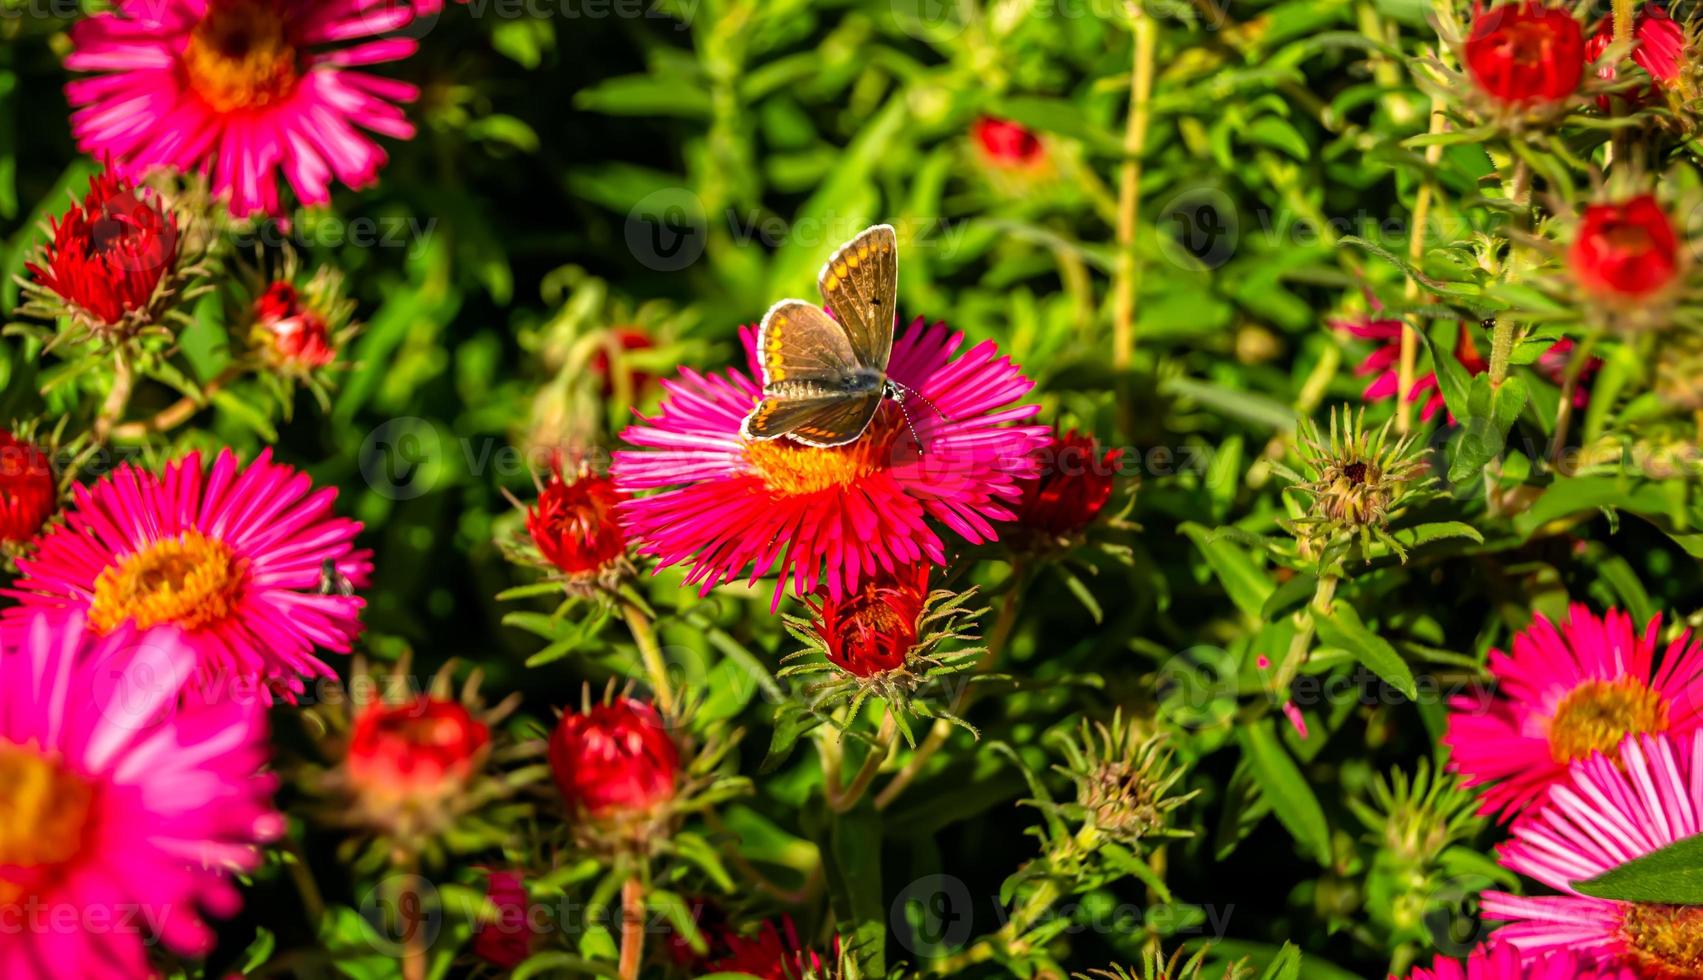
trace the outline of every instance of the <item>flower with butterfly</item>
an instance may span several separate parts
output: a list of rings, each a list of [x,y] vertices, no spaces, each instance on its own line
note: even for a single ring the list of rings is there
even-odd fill
[[[689,368],[667,382],[659,412],[623,433],[632,448],[615,453],[613,473],[619,488],[634,498],[621,505],[624,522],[646,552],[663,565],[689,565],[686,581],[707,591],[742,577],[750,584],[775,573],[772,603],[776,608],[789,586],[801,598],[822,589],[835,600],[851,595],[866,579],[917,562],[946,563],[948,531],[971,545],[998,540],[1001,522],[1013,521],[1023,479],[1035,475],[1031,453],[1051,439],[1050,429],[1029,423],[1039,406],[1020,403],[1033,384],[988,340],[965,349],[966,337],[919,317],[896,332],[897,248],[893,227],[878,224],[835,252],[817,278],[826,309],[793,299],[774,305],[757,330],[740,330],[751,371],[705,374]]]

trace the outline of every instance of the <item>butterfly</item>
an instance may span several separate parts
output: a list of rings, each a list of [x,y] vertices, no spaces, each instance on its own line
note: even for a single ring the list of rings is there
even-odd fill
[[[819,273],[818,286],[827,309],[795,298],[777,302],[762,319],[757,340],[763,382],[761,399],[743,421],[741,432],[749,440],[773,440],[784,436],[811,447],[826,448],[853,443],[868,429],[884,398],[893,398],[910,421],[903,399],[914,391],[888,377],[887,368],[893,345],[897,294],[897,245],[894,227],[881,223],[865,230],[835,252]]]

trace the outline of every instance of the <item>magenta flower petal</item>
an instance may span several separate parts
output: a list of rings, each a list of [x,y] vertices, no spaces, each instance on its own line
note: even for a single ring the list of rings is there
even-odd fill
[[[90,487],[78,487],[64,522],[42,536],[37,553],[18,562],[22,575],[5,593],[20,603],[0,612],[0,634],[15,637],[34,609],[74,611],[86,617],[93,632],[106,633],[123,624],[177,628],[197,657],[194,687],[206,692],[222,684],[262,685],[292,695],[304,690],[303,677],[332,677],[332,670],[313,654],[316,647],[347,653],[360,630],[361,598],[319,592],[326,562],[353,585],[364,585],[371,572],[370,553],[352,547],[361,524],[332,514],[335,489],[314,490],[308,476],[271,460],[269,449],[244,468],[227,449],[205,471],[198,453],[166,466],[160,477],[127,463]]]
[[[416,16],[410,5],[370,2],[321,3],[314,0],[120,0],[114,10],[80,21],[72,30],[68,68],[94,74],[68,83],[73,133],[84,152],[111,160],[115,171],[134,179],[159,166],[205,174],[236,215],[283,214],[276,181],[281,171],[304,206],[326,203],[333,179],[355,188],[370,184],[388,158],[361,129],[402,140],[415,133],[398,104],[415,100],[416,87],[350,68],[408,58],[418,45],[407,38],[372,39],[405,26]],[[239,55],[218,40],[234,36],[245,39]]]
[[[620,489],[636,497],[621,506],[624,521],[644,550],[665,565],[689,564],[688,582],[707,590],[741,577],[752,583],[776,572],[775,605],[789,586],[802,597],[824,586],[834,598],[851,593],[866,576],[924,560],[943,563],[947,551],[936,524],[976,543],[996,540],[998,522],[1013,520],[1020,478],[1032,476],[1036,465],[1030,454],[1050,439],[1049,428],[1023,424],[1038,406],[1017,404],[1033,384],[989,341],[958,354],[965,337],[919,318],[896,340],[888,370],[892,378],[921,395],[909,413],[924,451],[919,452],[897,405],[885,402],[868,432],[854,444],[833,449],[812,449],[783,440],[752,444],[740,435],[741,422],[758,400],[759,388],[750,375],[735,371],[712,377],[684,368],[677,380],[662,382],[667,393],[658,416],[630,427],[623,436],[636,449],[615,453],[613,473]],[[756,375],[755,330],[741,331],[752,373]]]
[[[1541,800],[1549,787],[1566,779],[1569,765],[1598,751],[1612,751],[1626,735],[1666,731],[1683,736],[1703,726],[1703,650],[1686,630],[1657,655],[1659,616],[1638,635],[1626,613],[1612,610],[1599,619],[1583,605],[1573,604],[1566,623],[1560,629],[1540,615],[1514,640],[1512,655],[1493,650],[1488,663],[1500,689],[1495,697],[1460,696],[1452,700],[1448,731],[1442,741],[1451,749],[1451,768],[1464,774],[1468,786],[1483,786],[1484,810],[1512,817]]]
[[[176,630],[119,630],[101,638],[85,631],[82,618],[35,611],[11,630],[0,648],[0,770],[9,786],[30,786],[7,799],[7,829],[0,836],[0,908],[8,927],[0,949],[0,977],[30,980],[75,976],[99,980],[151,975],[144,947],[151,936],[180,955],[205,955],[214,941],[202,914],[230,915],[241,906],[229,875],[259,865],[259,844],[280,834],[283,822],[269,804],[276,780],[260,771],[267,761],[265,712],[259,700],[183,703],[184,685],[196,670],[196,652]]]
[[[1703,730],[1686,735],[1629,736],[1612,755],[1600,753],[1574,765],[1567,779],[1550,790],[1545,807],[1513,827],[1513,839],[1498,850],[1501,864],[1559,891],[1559,895],[1524,897],[1495,892],[1484,894],[1485,917],[1509,923],[1495,931],[1492,940],[1514,945],[1528,961],[1561,950],[1571,950],[1586,962],[1634,968],[1637,976],[1691,976],[1687,965],[1674,962],[1675,951],[1664,944],[1696,927],[1674,918],[1686,914],[1686,907],[1613,901],[1579,895],[1570,883],[1592,877],[1703,831]]]

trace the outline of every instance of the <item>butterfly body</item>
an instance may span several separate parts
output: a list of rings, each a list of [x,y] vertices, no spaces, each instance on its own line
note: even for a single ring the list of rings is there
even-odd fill
[[[818,276],[818,286],[832,316],[824,308],[797,299],[782,300],[764,316],[756,341],[764,383],[760,400],[743,422],[742,433],[747,439],[764,440],[786,437],[813,447],[834,447],[855,441],[866,431],[884,398],[901,396],[903,388],[886,375],[893,342],[897,284],[896,237],[892,226],[876,224],[834,253]]]

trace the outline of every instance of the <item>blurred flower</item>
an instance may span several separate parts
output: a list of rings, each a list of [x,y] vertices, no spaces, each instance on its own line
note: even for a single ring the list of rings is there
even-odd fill
[[[598,347],[589,360],[589,368],[600,382],[600,394],[606,399],[612,397],[621,386],[617,384],[618,379],[625,379],[625,391],[634,392],[642,390],[654,380],[648,373],[633,370],[619,354],[651,349],[655,344],[648,332],[637,326],[618,326],[610,329],[605,336],[605,344]],[[611,348],[618,353],[616,357],[611,357]]]
[[[626,497],[607,476],[583,474],[571,480],[565,479],[559,464],[553,471],[550,481],[541,490],[535,507],[526,508],[526,526],[532,541],[545,561],[571,580],[602,580],[625,557],[627,548],[626,535],[618,519],[617,507]]]
[[[982,155],[990,164],[1001,167],[1030,167],[1042,162],[1045,155],[1045,148],[1038,136],[1032,131],[1018,123],[1008,120],[984,116],[974,124],[973,133]]]
[[[497,919],[490,921],[481,921],[475,928],[471,944],[473,953],[481,959],[499,968],[512,970],[526,960],[532,953],[539,936],[529,917],[529,897],[520,871],[488,869],[486,898],[498,911]]]
[[[1474,83],[1486,96],[1504,107],[1525,109],[1549,107],[1564,102],[1578,90],[1584,72],[1585,62],[1583,30],[1578,20],[1566,11],[1531,0],[1501,4],[1476,12],[1464,48],[1464,64]]]
[[[242,905],[230,874],[252,871],[261,863],[258,843],[278,836],[284,825],[269,803],[276,780],[260,771],[267,761],[266,715],[257,701],[179,702],[196,666],[197,654],[169,629],[139,633],[126,628],[102,638],[84,632],[81,615],[61,616],[32,613],[0,648],[0,829],[0,911],[9,925],[0,950],[0,974],[11,980],[142,977],[155,974],[142,925],[158,930],[157,941],[179,955],[204,956],[216,941],[201,912],[229,916]]]
[[[275,280],[253,304],[255,346],[270,360],[280,366],[302,369],[309,369],[330,364],[337,357],[325,316],[305,306],[296,287],[289,282]]]
[[[1331,326],[1359,338],[1373,341],[1380,346],[1353,369],[1357,376],[1375,376],[1361,395],[1366,402],[1374,402],[1396,397],[1398,386],[1403,323],[1399,318],[1372,318],[1384,308],[1374,298],[1371,302],[1371,314],[1354,319],[1335,319]],[[1422,421],[1429,421],[1446,405],[1435,371],[1415,375],[1405,400],[1413,404],[1425,396],[1420,413]],[[1475,345],[1467,324],[1461,323],[1453,356],[1469,374],[1476,375],[1487,371],[1488,364]]]
[[[701,960],[697,967],[700,975],[719,973],[742,973],[766,980],[825,980],[837,974],[830,971],[820,956],[802,945],[790,917],[782,916],[779,927],[772,921],[764,921],[754,936],[747,936],[726,928],[714,937],[711,955]]]
[[[1555,786],[1542,809],[1513,825],[1512,840],[1498,848],[1500,864],[1563,893],[1558,895],[1520,896],[1493,891],[1483,894],[1484,918],[1508,922],[1492,933],[1492,941],[1513,945],[1527,960],[1556,951],[1571,951],[1587,963],[1626,968],[1639,977],[1667,979],[1697,977],[1703,968],[1703,912],[1695,906],[1619,901],[1587,897],[1573,890],[1573,883],[1592,879],[1627,862],[1703,832],[1703,731],[1627,737],[1613,754],[1596,754],[1575,764],[1565,780]]]
[[[811,628],[822,641],[828,661],[859,678],[904,668],[910,651],[917,645],[919,621],[927,599],[930,565],[919,563],[885,576],[865,580],[856,592],[843,599],[823,598],[815,606],[817,617]]]
[[[1574,355],[1575,342],[1566,337],[1556,341],[1538,360],[1536,370],[1558,387],[1563,386]],[[1572,398],[1573,408],[1582,409],[1589,405],[1590,396],[1589,383],[1603,365],[1603,359],[1592,355],[1580,366]],[[1666,361],[1665,357],[1658,365],[1658,371]]]
[[[1703,334],[1683,329],[1667,333],[1660,338],[1660,356],[1656,358],[1654,389],[1663,402],[1672,407],[1694,410],[1703,408]]]
[[[1020,481],[1022,496],[1017,505],[1017,523],[1022,530],[1055,543],[1069,540],[1094,521],[1110,499],[1122,451],[1115,449],[1101,453],[1093,437],[1072,430],[1054,434],[1049,444],[1034,451],[1040,471],[1037,476]]]
[[[655,809],[673,800],[679,786],[680,754],[661,715],[651,705],[624,696],[588,707],[584,711],[564,713],[549,741],[549,763],[558,789],[570,812],[579,819],[616,824],[645,822]]]
[[[1292,489],[1310,499],[1307,515],[1284,523],[1311,553],[1318,554],[1323,543],[1339,539],[1358,539],[1364,548],[1374,538],[1405,559],[1405,550],[1385,531],[1392,516],[1427,488],[1425,450],[1417,448],[1412,435],[1389,442],[1390,422],[1373,432],[1366,430],[1362,413],[1352,417],[1346,409],[1339,415],[1332,411],[1330,436],[1326,441],[1309,419],[1302,423],[1296,448],[1307,475],[1291,473]]]
[[[479,692],[481,676],[476,669],[458,688],[454,683],[457,661],[444,663],[421,692],[407,651],[381,674],[371,674],[364,657],[355,657],[346,698],[324,700],[328,710],[313,710],[319,729],[324,731],[322,754],[329,764],[304,766],[299,782],[319,800],[318,814],[325,822],[353,829],[368,846],[358,865],[412,868],[420,861],[442,863],[449,854],[472,853],[501,845],[528,808],[505,802],[521,787],[543,776],[542,766],[508,768],[505,763],[538,751],[537,747],[511,741],[498,726],[518,707],[522,697],[516,693],[488,707]]]
[[[1568,254],[1568,263],[1577,284],[1588,294],[1612,302],[1647,298],[1671,285],[1677,277],[1681,261],[1680,241],[1668,216],[1652,194],[1642,194],[1622,202],[1591,204],[1584,209],[1582,220]]]
[[[32,608],[85,612],[91,629],[105,635],[128,621],[139,627],[174,626],[198,655],[197,684],[208,690],[228,682],[258,682],[291,698],[304,689],[303,677],[335,677],[331,668],[314,656],[315,646],[346,653],[359,630],[360,597],[319,592],[326,565],[355,586],[364,586],[371,570],[370,553],[351,546],[361,524],[331,515],[336,489],[313,490],[310,478],[289,466],[272,462],[269,448],[244,468],[226,448],[205,472],[199,452],[167,465],[161,477],[126,462],[91,487],[78,487],[64,521],[45,532],[33,557],[19,559],[20,578],[4,591],[19,603],[0,612],[0,631],[15,634]]]
[[[1516,817],[1543,798],[1549,787],[1566,779],[1568,766],[1599,752],[1612,752],[1627,735],[1669,731],[1682,736],[1703,725],[1703,649],[1686,630],[1667,645],[1657,664],[1660,617],[1651,620],[1640,637],[1627,614],[1613,609],[1599,619],[1583,604],[1571,604],[1569,619],[1560,630],[1541,614],[1514,639],[1512,656],[1492,650],[1488,664],[1499,693],[1486,704],[1483,696],[1461,695],[1452,699],[1448,730],[1442,741],[1451,750],[1451,769],[1465,775],[1467,786],[1483,786],[1482,813],[1501,811],[1504,818]]]
[[[57,489],[49,458],[32,443],[20,439],[8,430],[0,429],[0,545],[17,545],[31,540],[56,508]]]
[[[1009,424],[1029,418],[1039,407],[1014,405],[1033,385],[988,341],[955,358],[964,337],[918,319],[895,341],[888,373],[938,409],[911,412],[919,447],[896,404],[885,401],[862,438],[842,447],[813,448],[785,439],[750,442],[740,435],[742,421],[759,397],[759,385],[737,370],[718,378],[687,369],[670,383],[659,416],[627,429],[624,439],[639,448],[615,453],[614,477],[623,492],[663,491],[621,505],[625,524],[664,565],[691,563],[686,581],[708,590],[748,572],[750,582],[778,568],[773,604],[776,608],[789,582],[801,598],[825,584],[830,597],[846,597],[874,570],[946,558],[945,545],[930,523],[937,522],[975,544],[997,539],[997,522],[1015,518],[1009,506],[1021,493],[1016,480],[1034,473],[1029,454],[1051,435],[1045,427]],[[755,331],[741,332],[752,370],[756,372]]]
[[[67,313],[96,334],[108,338],[130,336],[157,320],[159,302],[168,294],[179,257],[179,231],[176,217],[151,190],[139,190],[126,178],[110,170],[93,177],[85,197],[51,222],[52,238],[25,267],[40,285],[68,304]]]
[[[1624,968],[1611,966],[1591,967],[1589,959],[1581,959],[1570,951],[1562,950],[1541,958],[1524,960],[1517,949],[1508,943],[1493,940],[1475,948],[1464,962],[1439,957],[1430,968],[1414,968],[1407,976],[1407,980],[1636,980],[1636,974]]]
[[[410,139],[415,130],[397,104],[417,98],[416,86],[351,69],[406,58],[418,48],[415,39],[391,35],[414,20],[413,6],[364,0],[329,5],[301,0],[120,0],[115,9],[75,23],[67,68],[97,74],[67,84],[67,97],[75,108],[71,127],[81,149],[95,156],[110,155],[119,171],[135,179],[157,166],[211,174],[215,195],[228,195],[233,215],[282,214],[276,175],[281,169],[304,206],[328,203],[332,177],[354,188],[372,184],[387,155],[355,126],[398,139]]]
[[[387,802],[400,801],[419,806],[435,806],[443,797],[458,794],[479,766],[490,744],[490,730],[461,703],[445,698],[423,696],[395,705],[375,702],[364,707],[356,717],[349,743],[346,763],[352,785],[362,796]]]
[[[1671,18],[1659,3],[1647,2],[1640,5],[1633,24],[1634,45],[1630,53],[1634,63],[1646,71],[1658,84],[1671,85],[1678,80],[1685,51],[1686,39],[1683,27]],[[1613,42],[1613,19],[1604,17],[1584,47],[1584,60],[1588,63],[1595,63]],[[1613,82],[1617,74],[1617,65],[1605,64],[1597,68],[1597,76]],[[1598,103],[1607,103],[1605,98]]]

